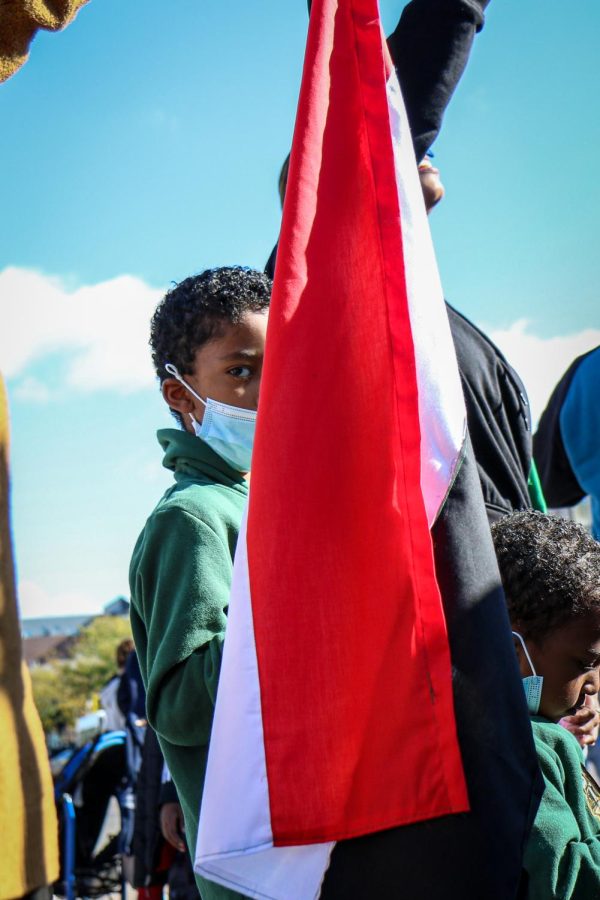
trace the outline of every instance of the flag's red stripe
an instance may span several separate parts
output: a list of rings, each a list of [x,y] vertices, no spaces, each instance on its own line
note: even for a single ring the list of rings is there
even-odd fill
[[[444,625],[433,569],[430,540],[419,485],[419,427],[414,356],[409,332],[390,147],[374,146],[374,130],[388,129],[382,48],[372,42],[379,25],[375,0],[315,0],[293,147],[261,393],[249,513],[248,546],[273,833],[276,845],[334,840],[465,809],[466,799],[452,717],[451,687]]]

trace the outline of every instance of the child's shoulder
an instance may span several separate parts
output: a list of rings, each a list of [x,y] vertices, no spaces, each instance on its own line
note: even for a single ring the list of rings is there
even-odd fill
[[[208,553],[213,558],[230,558],[237,540],[243,509],[225,489],[215,484],[178,484],[170,488],[162,497],[147,519],[134,547],[130,565],[130,578],[134,578],[139,571],[155,567],[159,559],[185,557],[188,561]]]
[[[167,519],[171,522],[190,519],[219,531],[224,527],[238,529],[245,500],[243,496],[218,483],[190,481],[176,484],[167,490],[154,509],[149,518],[147,524]]]

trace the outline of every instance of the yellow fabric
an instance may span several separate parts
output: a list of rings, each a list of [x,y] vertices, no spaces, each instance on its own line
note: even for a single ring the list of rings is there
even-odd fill
[[[72,20],[78,11],[89,0],[0,0],[0,82],[9,78],[26,62],[30,44],[38,29],[57,30],[63,28]]]
[[[29,673],[23,661],[17,605],[9,515],[8,443],[9,439],[7,401],[3,383],[0,378],[0,900],[17,897],[56,880],[58,876],[58,849],[57,826],[52,782],[41,723],[33,702]]]

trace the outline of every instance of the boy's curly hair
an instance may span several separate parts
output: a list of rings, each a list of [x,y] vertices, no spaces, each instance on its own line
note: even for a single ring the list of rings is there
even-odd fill
[[[196,352],[202,345],[221,334],[225,324],[238,324],[245,313],[265,310],[269,306],[272,284],[271,279],[262,272],[242,267],[221,267],[206,270],[199,274],[188,277],[168,291],[159,304],[151,320],[150,344],[154,366],[161,383],[169,376],[164,367],[167,362],[173,364],[182,375],[191,373]]]
[[[492,534],[507,602],[510,621],[519,627],[524,637],[539,638],[566,621],[600,609],[600,546],[583,527],[571,521],[531,510],[515,513],[504,518],[492,525]]]

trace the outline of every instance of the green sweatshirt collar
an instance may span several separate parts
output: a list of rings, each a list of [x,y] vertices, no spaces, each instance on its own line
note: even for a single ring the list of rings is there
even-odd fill
[[[200,476],[207,478],[214,482],[233,487],[241,488],[247,492],[247,482],[242,474],[234,469],[216,453],[200,438],[185,431],[177,429],[160,429],[157,433],[158,440],[164,451],[163,466],[173,471],[178,481],[178,475],[196,477]]]

